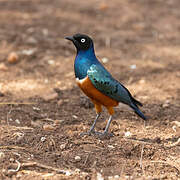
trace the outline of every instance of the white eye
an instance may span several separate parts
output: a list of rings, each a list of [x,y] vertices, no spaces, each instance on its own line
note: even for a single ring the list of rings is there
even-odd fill
[[[86,41],[83,37],[81,40],[82,44],[83,43]]]

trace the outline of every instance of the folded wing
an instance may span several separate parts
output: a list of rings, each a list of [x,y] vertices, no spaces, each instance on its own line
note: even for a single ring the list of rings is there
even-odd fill
[[[110,75],[110,73],[105,70],[101,65],[97,64],[93,64],[90,68],[87,73],[89,78],[94,86],[101,92],[106,95],[119,102],[121,102],[130,105],[131,103],[131,96],[129,92],[129,91]]]
[[[133,98],[128,89],[124,87],[121,83],[114,79],[108,71],[100,64],[94,64],[92,65],[91,65],[87,73],[89,78],[94,86],[94,87],[107,96],[119,102],[121,102],[128,105],[134,110],[136,114],[138,114],[141,118],[146,119],[146,118],[140,110],[139,111],[138,105],[141,106],[143,105],[140,102]]]

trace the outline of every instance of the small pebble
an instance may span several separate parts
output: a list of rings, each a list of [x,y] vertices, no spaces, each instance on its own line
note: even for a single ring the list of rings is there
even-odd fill
[[[41,142],[44,142],[46,139],[46,137],[41,137],[40,141],[41,139]]]
[[[69,171],[64,172],[66,173],[66,176],[71,176],[73,174]]]
[[[103,59],[102,57],[102,62],[105,63],[106,63],[110,60],[108,58],[104,57]]]
[[[7,61],[12,64],[17,62],[19,59],[18,55],[16,54],[18,53],[12,52],[8,55]]]
[[[49,65],[54,65],[55,64],[54,60],[49,60],[47,61]]]
[[[54,173],[48,173],[43,175],[42,176],[44,180],[44,178],[47,179],[45,178],[49,179],[49,177],[51,177],[55,175]]]
[[[15,161],[14,158],[10,158],[9,160],[10,162],[14,162]]]
[[[164,105],[163,103],[162,107],[165,108],[169,107],[170,103],[170,100],[166,99],[168,100],[165,100]]]
[[[79,118],[75,115],[71,116],[76,119],[77,119]]]
[[[45,79],[44,82],[44,83],[48,84],[46,83],[49,83],[49,80],[47,79]]]
[[[0,162],[3,161],[4,157],[5,157],[5,153],[4,152],[0,152]]]
[[[165,108],[169,107],[169,104],[167,103],[165,103],[161,106],[164,108]]]
[[[76,170],[75,168],[75,171],[76,173],[80,173],[81,170],[77,168]]]
[[[75,156],[75,160],[78,161],[82,160],[81,159],[81,157],[79,156]]]
[[[18,124],[20,124],[20,123],[19,119],[17,119],[14,121]]]
[[[66,144],[61,144],[60,147],[61,150],[64,150],[66,148]]]
[[[42,32],[44,36],[48,36],[49,32],[48,29],[42,29]]]
[[[108,5],[104,2],[102,2],[99,6],[99,10],[103,11],[107,9],[108,9]]]
[[[4,63],[0,63],[0,70],[3,71],[7,71],[8,69],[8,68]]]
[[[38,111],[40,111],[40,108],[36,107],[33,107],[33,110]]]
[[[51,125],[47,124],[45,124],[44,126],[43,124],[43,129],[46,131],[51,131],[55,130],[55,127]]]
[[[101,175],[103,174],[97,173],[97,180],[104,180],[104,177]]]
[[[113,180],[114,179],[113,176],[108,176],[108,180]]]
[[[23,54],[29,56],[34,54],[36,50],[37,49],[27,49],[29,50],[24,50],[20,52]]]
[[[61,99],[56,103],[60,106],[62,105],[64,101]]]
[[[152,126],[145,126],[146,129],[152,129],[154,127]]]
[[[129,67],[132,69],[136,69],[136,65],[134,64]]]
[[[119,175],[115,175],[114,177],[115,179],[119,179],[121,177]]]
[[[179,127],[180,127],[180,121],[176,121],[172,121],[172,124],[174,124]],[[180,120],[180,118],[178,119]]]
[[[132,135],[133,134],[129,131],[128,131],[124,133],[124,136],[127,137],[131,137]]]
[[[112,149],[116,148],[114,146],[110,145],[108,145],[108,148]]]
[[[141,84],[144,84],[146,82],[144,81],[146,80],[143,79],[139,80],[140,85]]]
[[[180,136],[180,121],[173,121],[172,123],[174,124],[172,128],[173,130],[176,134],[176,136]]]

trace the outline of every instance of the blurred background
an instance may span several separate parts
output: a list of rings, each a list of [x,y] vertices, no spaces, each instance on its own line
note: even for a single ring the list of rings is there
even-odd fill
[[[0,0],[0,118],[2,134],[0,136],[0,144],[5,147],[15,145],[13,152],[5,151],[2,160],[0,155],[0,167],[5,170],[0,173],[2,178],[16,176],[20,174],[24,177],[19,170],[12,174],[8,170],[9,166],[17,161],[22,162],[27,160],[58,168],[64,168],[74,170],[70,178],[77,178],[95,179],[99,177],[105,178],[112,177],[122,178],[126,176],[135,178],[144,177],[161,178],[162,173],[167,178],[178,178],[180,174],[179,161],[179,145],[172,144],[178,142],[179,135],[180,103],[180,2],[176,0],[139,0],[135,1],[129,0],[95,0],[87,1],[81,0],[77,1],[69,0]],[[92,104],[82,95],[75,82],[73,65],[76,52],[74,46],[63,38],[76,33],[85,33],[94,39],[96,55],[112,74],[117,79],[125,85],[135,97],[144,104],[143,111],[150,118],[145,127],[143,122],[132,113],[118,109],[111,130],[116,136],[109,141],[100,141],[92,137],[80,138],[79,133],[88,129],[92,122],[95,114]],[[32,168],[28,172],[30,176],[42,177],[43,173],[38,175],[41,166]],[[142,148],[142,143],[125,139],[126,132],[130,132],[127,138],[146,139]],[[147,164],[142,166],[139,160],[143,151],[145,155],[144,160]],[[102,119],[97,128],[102,131],[106,123]],[[53,177],[61,178],[53,174],[56,170],[51,168]],[[166,145],[174,148],[163,149]],[[87,146],[82,143],[88,139]],[[161,163],[155,163],[151,161],[161,161]],[[26,166],[20,170],[30,168]],[[10,162],[10,157],[15,160]],[[79,169],[77,174],[74,169]],[[21,151],[16,147],[22,147]],[[45,140],[40,141],[43,136]]]

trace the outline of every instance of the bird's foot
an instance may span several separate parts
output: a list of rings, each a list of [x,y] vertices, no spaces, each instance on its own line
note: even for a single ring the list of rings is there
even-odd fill
[[[113,133],[109,133],[106,131],[102,132],[94,131],[95,130],[86,132],[80,134],[80,136],[88,135],[89,136],[93,135],[101,139],[112,137],[115,135]]]
[[[88,132],[84,132],[79,135],[82,136],[86,136],[84,135],[92,136],[90,135],[95,134],[95,131],[93,130],[89,130]]]
[[[102,132],[95,132],[94,135],[101,139],[109,138],[114,136],[114,134],[113,133],[109,133],[106,131]]]

